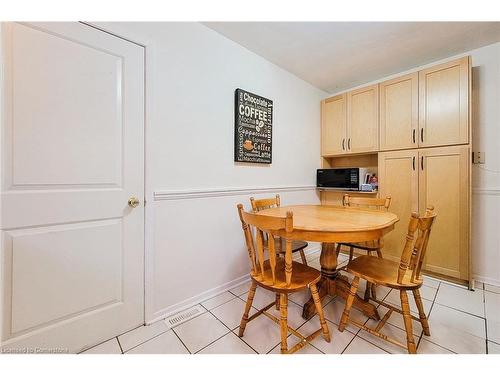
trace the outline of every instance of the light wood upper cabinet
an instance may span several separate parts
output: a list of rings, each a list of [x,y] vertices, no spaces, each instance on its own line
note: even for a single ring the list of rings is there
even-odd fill
[[[345,153],[347,151],[346,110],[346,95],[342,94],[322,101],[321,111],[322,115],[322,124],[321,143],[322,155],[333,155]]]
[[[380,185],[379,197],[392,196],[390,211],[399,216],[400,220],[395,226],[394,230],[384,236],[384,244],[383,253],[386,258],[399,262],[403,248],[404,240],[408,226],[408,221],[412,212],[418,212],[418,170],[417,168],[418,150],[408,150],[404,151],[382,152],[378,153],[378,169]]]
[[[429,205],[433,205],[438,216],[433,227],[428,246],[427,253],[424,264],[426,270],[464,280],[468,280],[469,260],[469,200],[470,184],[469,180],[470,170],[470,151],[468,146],[457,146],[453,147],[425,149],[419,151],[419,198],[420,212],[425,212],[425,208]]]
[[[380,91],[380,150],[387,150],[408,149],[418,147],[418,74],[417,72],[383,82],[379,85]]]
[[[378,151],[378,135],[379,111],[378,104],[379,96],[378,85],[372,85],[355,90],[347,93],[347,147],[348,151],[357,153],[364,152]]]
[[[425,147],[469,143],[469,106],[470,74],[470,61],[468,56],[460,59],[432,67],[419,72],[419,145]]]

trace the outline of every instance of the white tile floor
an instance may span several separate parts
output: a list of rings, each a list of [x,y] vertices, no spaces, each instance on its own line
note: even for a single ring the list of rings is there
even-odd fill
[[[248,282],[201,303],[204,313],[172,329],[167,326],[163,320],[148,326],[143,326],[100,344],[84,352],[90,354],[104,353],[179,354],[188,353],[211,354],[231,354],[280,353],[280,331],[278,326],[265,316],[260,316],[248,324],[243,339],[237,336],[239,325],[250,283]],[[429,318],[431,337],[423,336],[421,327],[415,321],[414,330],[419,353],[431,354],[474,353],[500,354],[500,288],[477,283],[474,293],[464,288],[426,277],[421,292]],[[351,326],[341,333],[337,326],[344,307],[344,302],[336,298],[327,297],[322,301],[332,336],[331,343],[326,343],[320,335],[298,353],[305,354],[374,354],[405,353],[401,349]],[[302,306],[309,298],[309,293],[302,292],[290,295],[289,308],[289,324],[303,335],[308,335],[320,327],[316,316],[306,322],[301,316]],[[397,314],[393,314],[382,332],[398,337],[404,342],[405,336],[402,318]],[[253,305],[257,310],[274,300],[274,294],[258,288]],[[399,303],[398,292],[378,287],[376,296],[390,303]],[[319,267],[319,252],[308,256],[310,265]],[[367,318],[353,308],[353,313],[358,320]],[[289,336],[288,341],[290,347],[297,342],[297,338]],[[382,316],[387,310],[380,305],[379,312]],[[278,312],[271,308],[270,312],[279,316]],[[416,312],[414,302],[410,308]],[[369,326],[375,322],[369,321]]]

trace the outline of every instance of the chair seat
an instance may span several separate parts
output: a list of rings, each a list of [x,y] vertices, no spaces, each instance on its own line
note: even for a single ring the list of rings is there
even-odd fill
[[[257,284],[266,289],[277,292],[293,292],[308,288],[310,284],[315,284],[321,279],[321,273],[316,269],[298,262],[292,261],[292,268],[293,269],[290,287],[286,285],[285,270],[285,263],[283,258],[277,258],[276,267],[276,281],[273,285],[272,272],[268,259],[264,263],[264,278],[260,275],[251,274],[251,278],[257,282]],[[257,266],[260,271],[260,267],[258,264]]]
[[[380,241],[378,240],[373,240],[371,241],[358,242],[348,243],[341,243],[341,245],[356,248],[365,250],[370,251],[376,251],[376,250],[381,248]]]
[[[417,279],[413,282],[410,281],[412,271],[408,270],[403,278],[402,282],[398,283],[397,278],[398,276],[399,262],[395,262],[390,260],[371,256],[363,255],[352,260],[347,266],[346,270],[356,276],[378,285],[382,285],[396,289],[418,289],[422,284],[422,279]]]
[[[284,254],[285,250],[286,242],[284,238],[275,238],[275,248],[276,252],[280,254]],[[308,246],[308,243],[305,241],[297,240],[293,240],[292,243],[292,252],[296,252],[297,251],[302,250]],[[264,244],[264,245],[267,249],[267,239]]]

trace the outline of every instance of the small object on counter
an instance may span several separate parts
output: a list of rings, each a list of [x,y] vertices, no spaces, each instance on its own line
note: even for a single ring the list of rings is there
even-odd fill
[[[378,179],[376,175],[374,173],[370,178],[369,183],[373,188],[373,190],[378,190]]]
[[[374,190],[372,185],[370,184],[361,184],[360,189],[360,191],[371,192]]]

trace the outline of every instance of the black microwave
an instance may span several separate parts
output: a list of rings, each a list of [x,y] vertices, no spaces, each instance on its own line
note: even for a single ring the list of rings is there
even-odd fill
[[[335,168],[331,169],[317,169],[317,187],[342,190],[361,190],[361,184],[365,183],[364,180],[368,171],[367,168]]]

